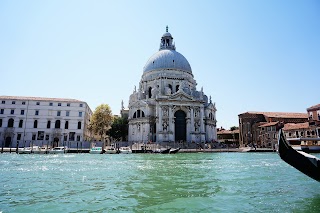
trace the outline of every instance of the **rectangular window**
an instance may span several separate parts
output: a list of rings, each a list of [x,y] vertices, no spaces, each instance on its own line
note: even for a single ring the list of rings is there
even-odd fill
[[[69,135],[69,141],[74,141],[75,139],[75,132],[70,132]]]
[[[24,110],[21,110],[21,115],[24,115]]]
[[[0,119],[0,127],[2,127],[2,119]],[[0,133],[0,135],[1,135],[1,134]]]
[[[57,116],[61,116],[61,111],[57,111]]]
[[[4,109],[0,109],[0,114],[4,114]]]
[[[77,135],[77,141],[80,141],[80,135]]]
[[[19,128],[22,128],[23,126],[23,120],[20,120],[19,123]]]
[[[14,114],[14,109],[11,109],[11,114]]]
[[[36,110],[35,113],[35,115],[39,115],[39,110]]]
[[[5,101],[2,101],[2,104],[5,104]]]
[[[36,134],[32,134],[32,140],[35,140],[36,138]]]
[[[44,138],[44,131],[38,131],[38,135],[37,140],[43,140]]]
[[[15,104],[15,101],[12,101],[12,104]]]
[[[83,107],[83,106],[82,102],[79,106],[82,107]]]
[[[51,120],[47,121],[47,128],[50,129],[51,125],[51,121],[49,121]]]
[[[40,105],[40,102],[36,102],[36,105]]]
[[[22,105],[25,105],[25,102],[23,100]]]
[[[49,136],[48,133],[45,137],[45,140],[49,140]]]
[[[71,112],[67,111],[66,112],[66,116],[69,116],[69,113]]]
[[[22,134],[18,133],[17,138],[17,140],[21,140],[21,135]]]
[[[79,117],[82,117],[82,112],[79,112]]]
[[[61,103],[58,103],[58,106],[61,106]]]
[[[67,106],[70,107],[70,103],[67,103]]]
[[[49,103],[49,106],[53,106],[53,103]]]

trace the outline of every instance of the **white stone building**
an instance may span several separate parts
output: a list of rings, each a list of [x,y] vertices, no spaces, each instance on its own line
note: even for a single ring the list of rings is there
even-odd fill
[[[212,100],[205,95],[202,88],[199,92],[196,88],[197,84],[195,80],[189,63],[183,55],[176,51],[175,45],[172,37],[167,28],[166,32],[161,39],[159,51],[152,55],[144,67],[142,77],[138,88],[135,88],[129,99],[129,127],[128,138],[129,142],[146,142],[150,141],[163,142],[209,142],[217,139],[216,126],[216,108]]]
[[[92,112],[86,102],[73,99],[50,98],[32,97],[6,96],[0,96],[0,143],[2,147],[15,147],[18,145],[19,147],[28,146],[32,144],[37,145],[66,146],[71,147],[73,142],[84,141],[90,139],[90,135],[88,130],[88,126]]]

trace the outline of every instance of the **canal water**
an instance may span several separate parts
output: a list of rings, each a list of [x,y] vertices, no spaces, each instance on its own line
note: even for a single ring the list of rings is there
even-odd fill
[[[9,154],[0,154],[0,212],[121,212],[320,212],[320,184],[304,175],[283,162],[276,153],[201,153],[168,155],[154,154],[108,155],[73,154],[57,155],[21,155]]]

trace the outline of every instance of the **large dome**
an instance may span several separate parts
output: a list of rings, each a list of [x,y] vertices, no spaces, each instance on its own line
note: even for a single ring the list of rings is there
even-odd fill
[[[155,70],[166,69],[177,69],[182,70],[188,72],[192,74],[191,66],[185,57],[177,51],[168,49],[164,49],[159,51],[152,56],[150,58],[147,62],[143,69],[144,73],[147,72]]]

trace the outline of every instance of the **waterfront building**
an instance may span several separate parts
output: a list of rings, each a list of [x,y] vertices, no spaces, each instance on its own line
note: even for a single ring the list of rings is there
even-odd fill
[[[233,145],[238,147],[239,143],[239,129],[234,130],[230,130],[220,129],[222,130],[218,130],[217,134],[218,140],[218,142],[228,144],[233,144]]]
[[[307,111],[309,118],[309,125],[311,130],[311,134],[313,132],[318,136],[316,137],[320,137],[320,104],[319,104],[312,106],[308,108],[307,107]]]
[[[309,124],[309,122],[304,122],[306,123],[292,123],[284,124],[283,130],[285,134],[286,138],[312,138],[316,137],[316,135],[314,131],[311,131]]]
[[[129,99],[129,125],[128,138],[129,142],[169,142],[203,142],[214,141],[217,139],[216,126],[216,109],[215,104],[202,90],[197,90],[197,85],[190,65],[186,58],[176,50],[172,35],[169,33],[168,28],[161,38],[159,51],[152,55],[143,68],[143,73],[138,88],[135,87]]]
[[[53,98],[33,97],[7,96],[0,96],[0,143],[2,147],[20,147],[32,144],[38,145],[49,144],[53,146],[70,145],[74,142],[85,141],[90,139],[90,134],[88,130],[88,126],[92,112],[86,102],[74,99]]]
[[[299,113],[277,112],[246,112],[238,115],[239,120],[240,140],[240,146],[246,146],[253,143],[260,147],[267,144],[271,146],[270,148],[274,147],[275,142],[275,138],[273,138],[276,130],[276,123],[272,122],[281,122],[282,124],[291,123],[301,123],[308,122],[308,113]],[[263,128],[267,128],[265,129],[270,132],[266,133],[264,129],[261,134],[269,134],[269,136],[263,140],[260,136],[260,132]],[[265,124],[267,126],[261,126]]]

